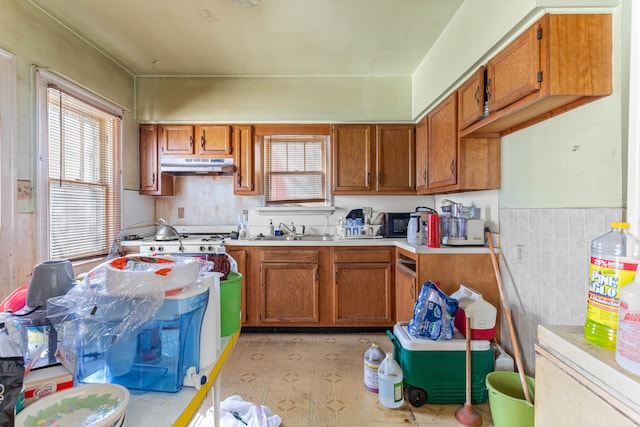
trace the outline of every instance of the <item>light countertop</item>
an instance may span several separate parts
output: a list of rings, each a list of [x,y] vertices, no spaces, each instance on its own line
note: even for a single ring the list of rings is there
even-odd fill
[[[628,407],[640,413],[640,376],[633,374],[619,366],[615,360],[615,352],[601,348],[590,342],[584,337],[583,326],[547,326],[539,325],[538,330],[538,346],[554,355],[577,371],[582,372],[589,380],[603,389],[605,389]]]

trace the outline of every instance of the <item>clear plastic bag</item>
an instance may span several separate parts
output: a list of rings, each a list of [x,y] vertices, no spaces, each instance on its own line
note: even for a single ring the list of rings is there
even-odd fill
[[[107,262],[96,267],[64,295],[47,299],[47,317],[58,333],[62,334],[65,344],[76,347],[90,343],[100,343],[96,351],[105,351],[112,345],[130,343],[135,339],[140,326],[152,319],[164,302],[165,290],[146,279],[148,272],[131,270],[127,277],[119,276],[128,283],[118,285],[112,280],[112,286],[107,287],[109,271],[113,268]],[[135,279],[140,274],[140,280]]]
[[[220,426],[225,427],[276,427],[280,426],[282,421],[280,416],[273,414],[269,407],[257,404],[243,400],[241,396],[237,395],[232,395],[220,403]]]
[[[417,301],[414,307],[414,314],[408,325],[408,331],[413,336],[429,338],[433,340],[445,340],[452,339],[454,334],[454,320],[458,307],[458,301],[442,292],[435,283],[428,281],[422,287]]]

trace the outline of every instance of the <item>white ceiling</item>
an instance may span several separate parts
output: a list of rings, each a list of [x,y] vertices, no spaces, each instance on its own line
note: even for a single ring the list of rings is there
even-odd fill
[[[410,76],[464,0],[263,0],[255,7],[243,7],[230,0],[29,0],[34,4],[94,45],[135,75],[244,75],[277,76],[287,75],[376,76]]]

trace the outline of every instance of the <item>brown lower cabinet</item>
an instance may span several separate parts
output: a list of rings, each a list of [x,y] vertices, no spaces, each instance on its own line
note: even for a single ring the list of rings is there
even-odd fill
[[[394,246],[356,247],[330,246],[309,247],[245,246],[241,253],[245,254],[246,277],[243,281],[243,326],[255,327],[390,327],[399,321],[407,321],[413,316],[413,309],[422,285],[427,281],[439,282],[443,291],[450,295],[464,284],[483,294],[483,298],[500,310],[499,293],[489,253],[465,254],[438,253],[416,254]],[[227,247],[228,252],[237,258],[239,247]]]

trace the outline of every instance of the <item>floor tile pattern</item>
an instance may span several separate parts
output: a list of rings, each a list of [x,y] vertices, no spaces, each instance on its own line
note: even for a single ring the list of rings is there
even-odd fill
[[[245,400],[267,406],[283,420],[282,427],[302,427],[365,426],[369,427],[400,426],[458,427],[462,425],[455,418],[455,411],[462,405],[425,405],[419,408],[414,408],[406,402],[399,409],[389,409],[380,404],[377,394],[367,390],[363,383],[363,361],[364,353],[374,341],[385,351],[392,351],[392,345],[384,333],[312,334],[242,333],[220,374],[221,400],[238,393]],[[483,426],[493,427],[488,402],[472,406],[483,418]]]

